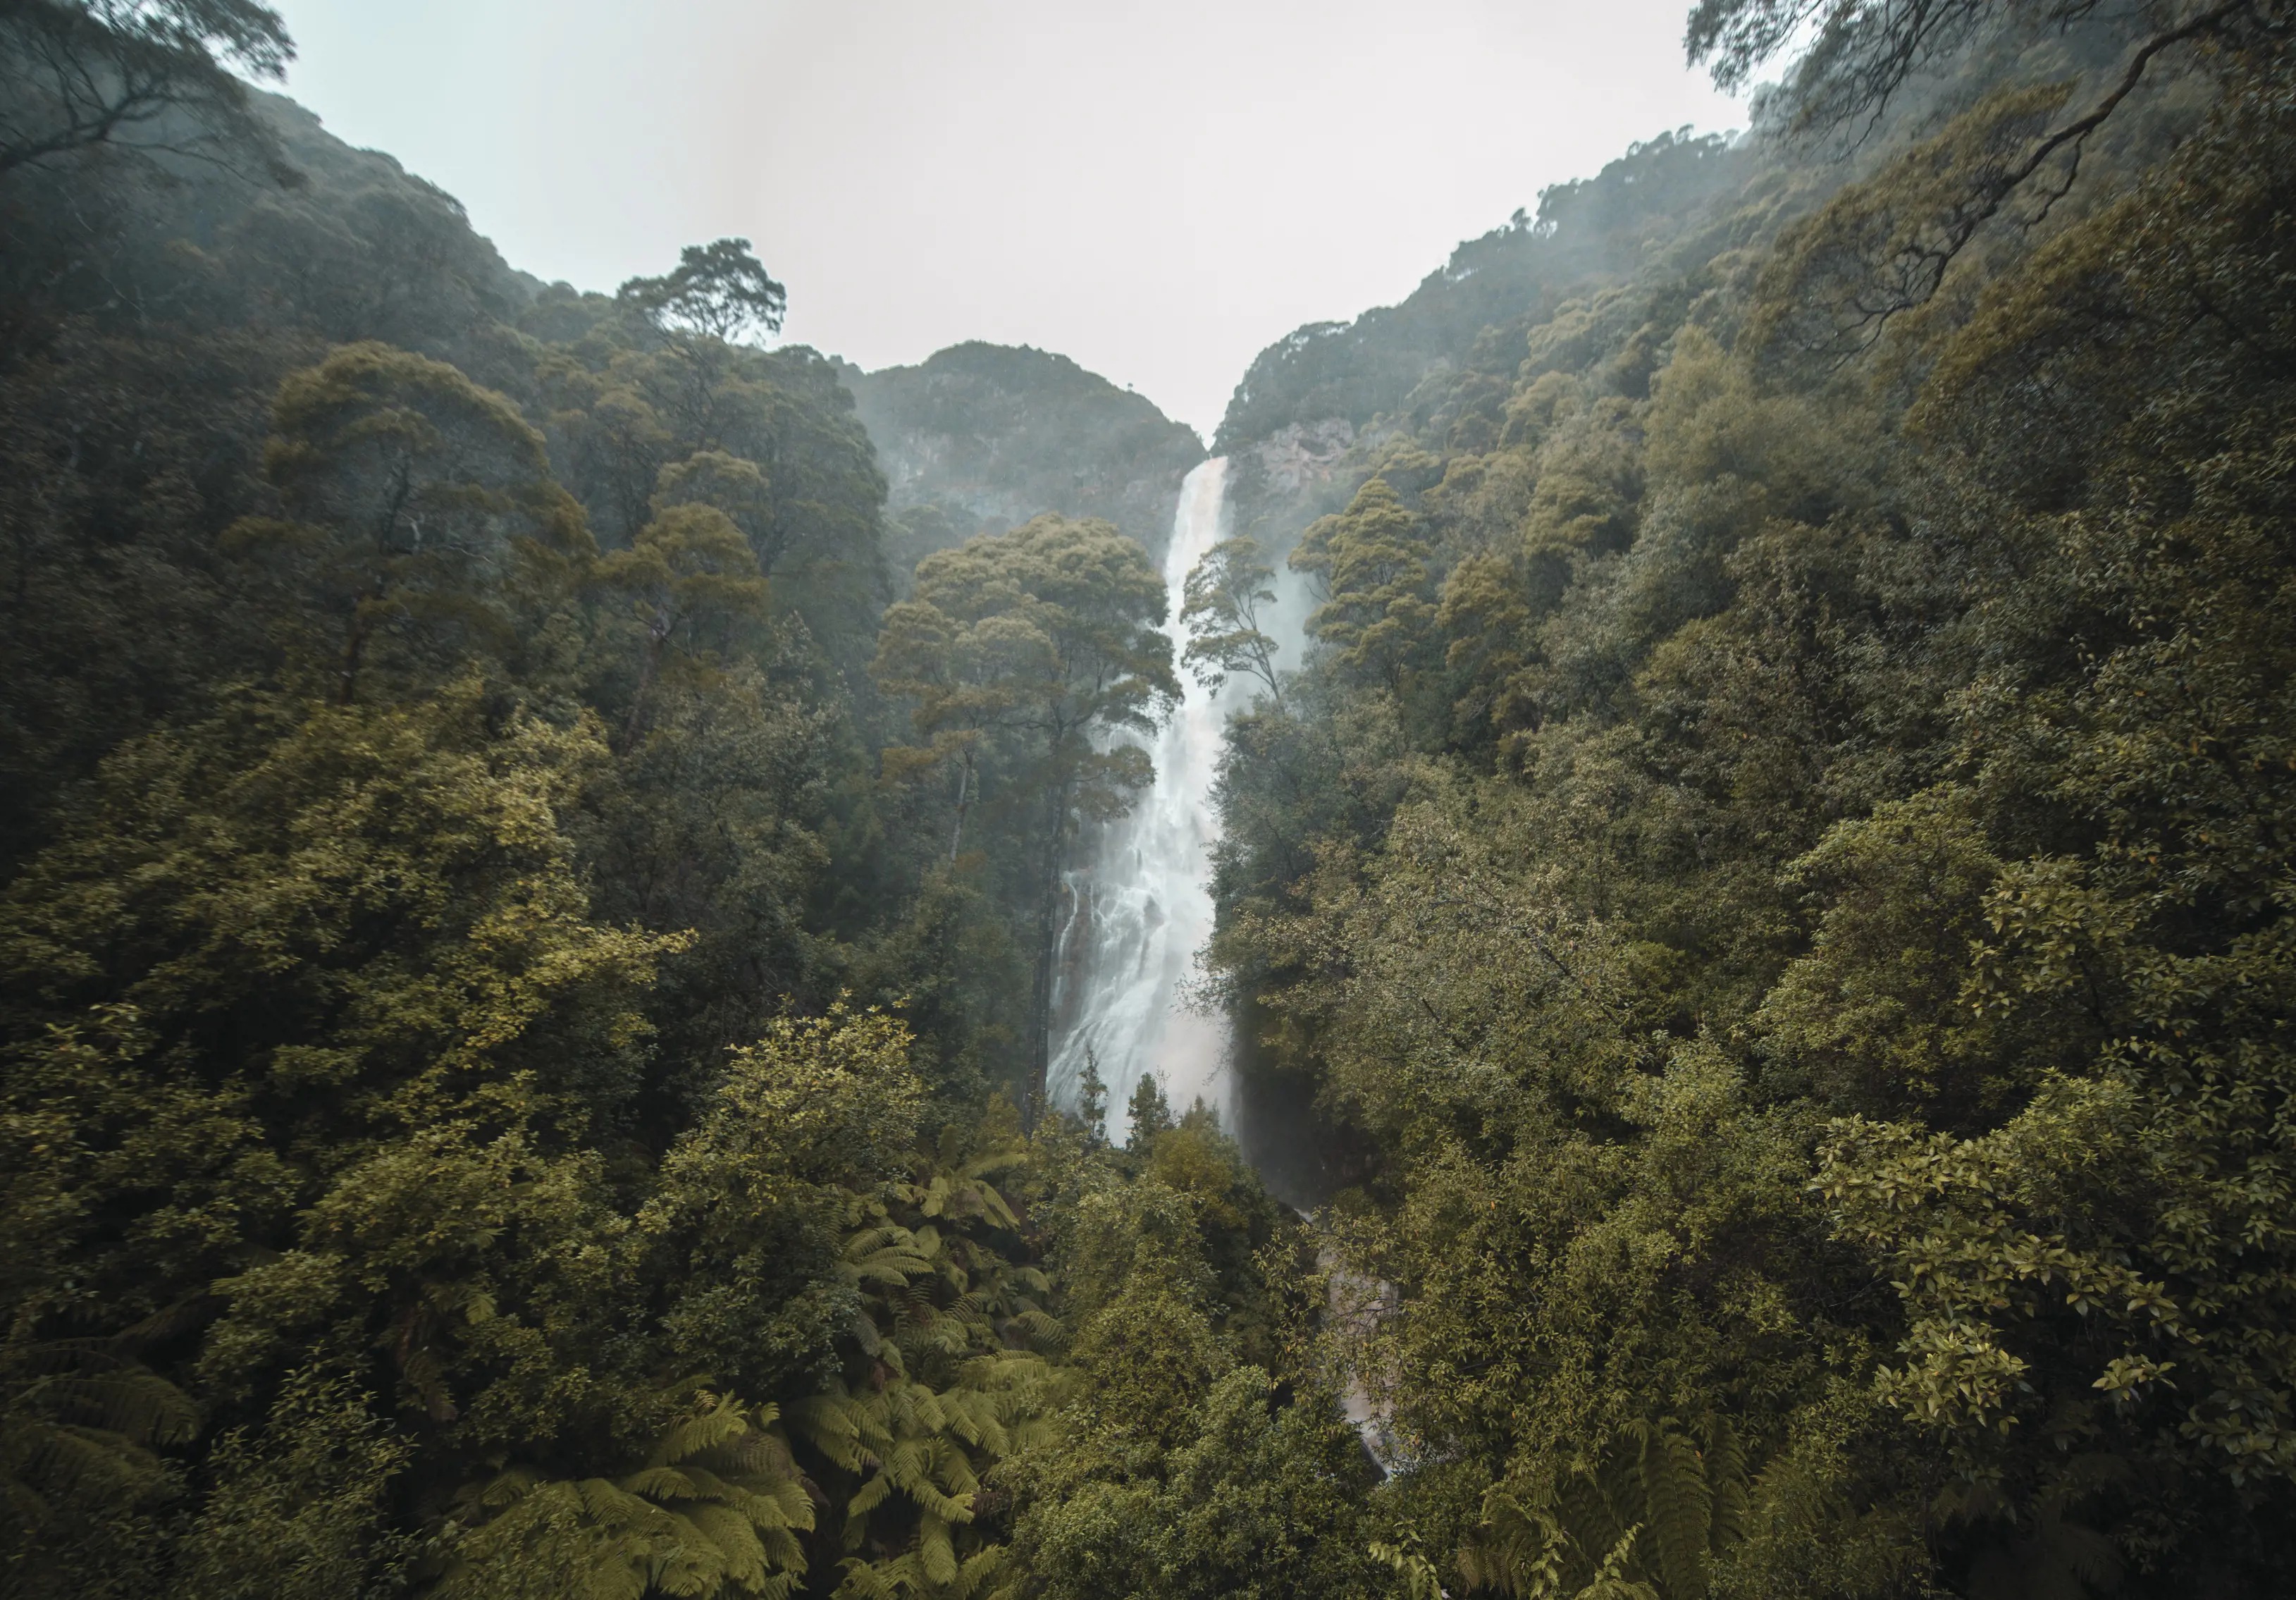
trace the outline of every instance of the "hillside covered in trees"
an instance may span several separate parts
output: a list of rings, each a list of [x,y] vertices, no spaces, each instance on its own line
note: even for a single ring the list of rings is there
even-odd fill
[[[1355,1367],[1386,1407],[1405,1581],[1517,1594],[2264,1594],[2284,1587],[2289,1450],[2290,736],[2288,64],[2276,11],[1841,5],[1747,140],[1653,142],[1462,255],[1404,307],[1275,346],[1239,390],[1220,441],[1238,455],[1239,522],[1315,587],[1306,667],[1230,734],[1218,960],[1267,1079],[1306,1084],[1362,1177],[1328,1210],[1338,1258],[1397,1296],[1353,1326]],[[1778,42],[1789,8],[1710,0],[1692,15],[1692,43],[1742,72]],[[1505,250],[1520,313],[1502,323],[1462,267]],[[1668,194],[1660,221],[1619,227],[1644,193]]]
[[[1163,552],[1185,476],[1206,456],[1202,443],[1188,427],[1166,418],[1152,402],[1050,352],[972,342],[943,349],[919,365],[865,373],[849,365],[840,369],[888,480],[887,554],[898,578],[925,555],[980,532],[1001,532],[1044,513],[1106,521],[1158,558]]]
[[[1201,453],[1191,436],[1056,357],[973,346],[871,376],[774,339],[788,295],[742,239],[698,245],[606,296],[508,267],[445,194],[260,91],[292,45],[250,0],[0,6],[0,1596],[859,1600],[1621,1600],[2281,1595],[2296,1530],[2296,632],[2291,632],[2296,76],[2280,7],[2034,0],[1698,0],[1688,48],[1727,83],[1780,74],[1743,136],[1659,136],[1458,252],[1406,303],[1279,341],[1244,376],[1223,428],[1234,534],[1172,595],[1136,524]],[[1313,1217],[1277,1203],[1217,1120],[1142,1081],[1044,1103],[1063,874],[1153,777],[1139,748],[1193,669],[1254,690],[1226,731],[1209,1002],[1227,1009],[1257,1094],[1328,1155]],[[1303,641],[1272,621],[1279,567],[1312,596]],[[1076,433],[1043,424],[1029,397],[1075,390]],[[1131,1101],[1126,1145],[1102,1135],[1110,1089]]]

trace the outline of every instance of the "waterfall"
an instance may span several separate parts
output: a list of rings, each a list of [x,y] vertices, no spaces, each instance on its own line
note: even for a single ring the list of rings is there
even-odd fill
[[[1148,744],[1156,776],[1128,815],[1106,829],[1091,865],[1067,874],[1070,912],[1061,942],[1061,985],[1055,997],[1056,1038],[1048,1079],[1054,1103],[1074,1109],[1088,1051],[1111,1094],[1110,1136],[1121,1141],[1127,1134],[1126,1101],[1143,1075],[1159,1076],[1177,1113],[1201,1096],[1233,1131],[1235,1106],[1227,1020],[1190,1010],[1182,989],[1213,926],[1210,855],[1219,828],[1211,797],[1226,713],[1250,693],[1233,680],[1217,694],[1189,680],[1185,700]],[[1185,576],[1224,534],[1226,460],[1214,457],[1195,468],[1184,482],[1164,567],[1175,633]]]

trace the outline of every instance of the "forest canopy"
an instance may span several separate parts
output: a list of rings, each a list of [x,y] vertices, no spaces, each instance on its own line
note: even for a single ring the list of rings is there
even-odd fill
[[[778,1600],[1703,1600],[2283,1594],[2296,1528],[2296,332],[2286,287],[2296,186],[2296,78],[2274,4],[1699,0],[1685,48],[1727,84],[1778,72],[1744,135],[1658,135],[1461,249],[1405,303],[1279,340],[1242,375],[1222,430],[1229,520],[1195,570],[1168,587],[1156,541],[1201,444],[1144,401],[1048,354],[974,344],[871,375],[777,335],[792,296],[747,239],[698,243],[607,295],[510,268],[446,194],[265,92],[293,50],[279,17],[243,0],[22,0],[0,14],[0,1596]],[[1144,1078],[1047,1093],[1078,870],[1156,778],[1145,744],[1192,681],[1226,683],[1212,939],[1198,989],[1236,1039],[1241,1127]]]

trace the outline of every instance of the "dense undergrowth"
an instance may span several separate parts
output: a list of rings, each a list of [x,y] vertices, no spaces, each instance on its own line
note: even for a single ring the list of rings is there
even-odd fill
[[[7,530],[0,1000],[8,1057],[0,1121],[0,1591],[20,1596],[968,1596],[1085,1571],[1101,1547],[1072,1517],[1165,1539],[1171,1473],[1278,1496],[1253,1530],[1367,1470],[1304,1364],[1299,1282],[1314,1252],[1201,1117],[1109,1152],[1058,1120],[1021,1128],[1043,1011],[1042,892],[1066,842],[1144,776],[1096,744],[1103,725],[1144,724],[1173,686],[1163,589],[1139,548],[1103,523],[1047,518],[928,561],[891,606],[882,477],[834,366],[811,351],[744,342],[777,324],[783,293],[739,242],[719,242],[610,298],[539,284],[506,269],[447,197],[201,64],[257,66],[283,42],[255,8],[30,6],[0,15],[12,142],[47,127],[64,149],[5,148],[0,512]],[[1256,1533],[1188,1556],[1207,1594],[1258,1558]],[[108,137],[75,95],[135,90]],[[1322,1571],[1366,1560],[1343,1538]]]
[[[1163,1596],[2273,1595],[2291,1558],[2291,874],[2290,223],[2296,114],[2277,12],[1844,3],[1742,141],[1663,137],[1469,247],[1403,308],[1285,341],[1254,366],[1225,426],[1242,535],[1178,596],[1113,527],[1051,515],[886,570],[885,480],[831,361],[758,344],[784,296],[737,240],[601,297],[510,272],[443,195],[217,74],[276,64],[276,22],[237,0],[106,9],[35,0],[0,13],[1,525],[0,893],[0,1594],[28,1596]],[[1121,741],[1169,705],[1181,664],[1259,677],[1267,693],[1229,729],[1214,966],[1263,1081],[1305,1086],[1345,1161],[1313,1223],[1276,1202],[1212,1120],[1133,1085],[1128,1145],[1040,1106],[1062,866],[1148,776]],[[1742,77],[1785,42],[1778,4],[1706,0],[1692,44]],[[1316,595],[1304,661],[1260,631],[1278,554]],[[135,115],[90,121],[86,99],[126,86]]]
[[[2270,14],[2253,31],[2172,46],[2070,162],[2032,154],[2108,98],[2152,38],[2041,27],[2028,48],[1938,54],[1879,126],[1824,140],[1816,66],[1773,105],[1769,153],[1657,237],[1630,280],[1595,287],[1440,363],[1304,476],[1293,442],[1319,414],[1230,413],[1260,539],[1312,580],[1315,645],[1301,672],[1232,733],[1218,956],[1270,1075],[1300,1077],[1365,1145],[1333,1208],[1343,1259],[1399,1296],[1354,1337],[1404,1470],[1382,1503],[1406,1578],[1521,1594],[2264,1594],[2282,1587],[2292,1455],[2289,1095],[2291,713],[2289,79]]]

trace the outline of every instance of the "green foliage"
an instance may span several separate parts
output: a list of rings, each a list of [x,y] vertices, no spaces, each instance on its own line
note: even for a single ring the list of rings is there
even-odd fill
[[[1117,385],[1052,351],[969,341],[937,352],[922,363],[865,373],[847,365],[840,370],[889,480],[889,509],[896,514],[886,549],[898,582],[926,556],[980,533],[1004,531],[1043,514],[1106,521],[1152,554],[1160,552],[1170,530],[1184,478],[1206,455],[1193,428],[1165,417],[1146,397]]]
[[[298,596],[331,621],[333,696],[347,704],[357,698],[363,670],[381,670],[392,681],[421,681],[412,662],[512,647],[521,621],[506,604],[521,587],[545,580],[550,561],[582,560],[591,548],[578,506],[551,477],[545,441],[504,397],[480,390],[454,366],[373,343],[349,346],[282,385],[265,465],[294,522],[243,521],[227,537],[236,549],[277,554]]]
[[[644,639],[644,655],[624,737],[626,742],[638,732],[650,693],[674,644],[680,645],[679,659],[702,664],[727,642],[733,628],[761,611],[767,590],[750,545],[730,516],[707,503],[675,505],[640,530],[629,549],[614,553],[599,564],[600,578],[632,595]]]
[[[1262,529],[1300,529],[1293,561],[1328,585],[1317,643],[1285,696],[1230,727],[1215,956],[1253,1038],[1249,1070],[1313,1085],[1319,1113],[1360,1146],[1325,1214],[1336,1312],[1324,1333],[1404,1469],[1381,1495],[1377,1558],[1409,1593],[1452,1579],[1523,1594],[2269,1594],[2286,1559],[2282,1259],[2286,761],[2285,320],[2267,265],[2285,232],[2286,62],[2239,8],[2029,30],[2041,9],[1702,7],[1693,45],[1761,58],[1760,30],[1790,15],[1827,27],[1781,110],[1810,117],[1869,91],[1871,151],[1824,172],[1795,144],[1641,279],[1536,315],[1512,350],[1441,375],[1292,496],[1246,480]]]
[[[1635,1596],[1666,1599],[1761,1589],[1785,1575],[1764,1571],[1766,1535],[1805,1541],[1818,1530],[1808,1504],[1808,1462],[1792,1450],[1751,1473],[1743,1446],[1727,1420],[1717,1417],[1693,1434],[1669,1419],[1629,1421],[1602,1450],[1579,1457],[1558,1474],[1507,1478],[1489,1489],[1458,1556],[1459,1572],[1472,1588],[1519,1596]],[[1871,1530],[1828,1528],[1838,1547],[1871,1544]]]
[[[1017,1500],[1014,1551],[1030,1588],[1047,1596],[1359,1596],[1379,1591],[1379,1574],[1360,1543],[1362,1502],[1374,1473],[1321,1374],[1301,1364],[1302,1350],[1269,1336],[1288,1314],[1275,1301],[1301,1291],[1295,1267],[1280,1266],[1282,1227],[1234,1147],[1200,1111],[1156,1132],[1136,1112],[1134,1149],[1084,1153],[1073,1182],[1046,1208],[1061,1280],[1078,1325],[1070,1393],[1040,1444],[994,1476]]]
[[[208,1465],[214,1484],[183,1543],[180,1580],[184,1593],[221,1600],[274,1595],[305,1600],[357,1591],[375,1577],[398,1581],[417,1554],[415,1539],[389,1533],[390,1492],[409,1465],[413,1446],[374,1413],[372,1396],[358,1392],[340,1375],[306,1366],[289,1373],[259,1428],[239,1428],[219,1441]]]
[[[1025,1173],[1030,1159],[1009,1102],[998,1100],[972,1134],[950,1128],[913,1162],[913,1181],[895,1186],[889,1205],[873,1206],[844,1246],[845,1269],[868,1301],[859,1346],[840,1380],[793,1405],[792,1419],[826,1462],[821,1476],[843,1507],[840,1596],[970,1596],[1003,1568],[1005,1554],[982,1509],[984,1473],[1037,1442],[1059,1380],[1043,1353],[1065,1342],[1065,1328],[1043,1308],[1051,1283],[1040,1268],[1010,1260],[997,1247],[1020,1231],[1020,1218],[991,1178]]]
[[[1031,1210],[1062,1161],[991,1095],[1019,1031],[1012,868],[1033,887],[1045,784],[1074,782],[1066,816],[1112,804],[1130,768],[1030,718],[1141,724],[1172,684],[1160,585],[1136,547],[1097,527],[1047,524],[1008,545],[1029,559],[945,600],[1037,629],[994,771],[1001,860],[936,861],[947,822],[869,784],[886,713],[859,674],[879,633],[882,481],[832,365],[810,352],[729,346],[781,307],[745,246],[712,246],[615,302],[518,280],[441,196],[278,110],[308,182],[274,193],[201,176],[153,189],[123,165],[59,160],[8,179],[3,267],[30,297],[0,332],[0,414],[12,551],[5,760],[15,777],[0,927],[0,1442],[12,1596],[482,1594],[964,1595],[1009,1583],[1010,1508],[982,1479],[1033,1448],[1062,1392],[1070,1339]],[[1137,682],[1088,681],[1120,655]]]
[[[1934,137],[1911,149],[1868,182],[1849,187],[1816,213],[1786,229],[1763,271],[1758,308],[1747,333],[1757,348],[1784,342],[1800,353],[1840,360],[1877,341],[1892,318],[1919,309],[1938,291],[1956,258],[2018,180],[2024,153],[2069,100],[2073,85],[2066,83],[1998,90]]]
[[[553,1481],[529,1469],[510,1468],[465,1497],[471,1528],[454,1540],[449,1567],[434,1592],[442,1596],[574,1596],[627,1600],[654,1594],[701,1598],[749,1594],[783,1600],[806,1571],[806,1557],[797,1534],[814,1529],[814,1508],[768,1405],[753,1410],[729,1398],[703,1394],[695,1411],[664,1432],[637,1470],[618,1476]]]
[[[1144,1074],[1138,1079],[1128,1101],[1128,1150],[1134,1154],[1152,1154],[1160,1136],[1170,1131],[1175,1125],[1168,1098],[1160,1081],[1153,1075]]]
[[[14,1342],[1,1356],[4,1398],[0,1407],[0,1514],[12,1549],[24,1551],[59,1523],[102,1526],[105,1514],[129,1510],[163,1485],[164,1466],[152,1447],[184,1444],[198,1433],[197,1409],[181,1391],[102,1341]]]
[[[1062,773],[1087,808],[1100,814],[1120,803],[1113,792],[1146,781],[1120,756],[1086,749],[1086,734],[1099,727],[1151,730],[1159,703],[1177,698],[1168,637],[1154,630],[1167,614],[1163,586],[1139,548],[1104,524],[1044,517],[1003,536],[983,536],[921,563],[913,599],[888,609],[873,675],[888,692],[915,702],[917,731],[929,736],[1011,730],[1025,740],[1024,757]]]
[[[1383,417],[1432,421],[1431,409],[1449,410],[1442,431],[1460,427],[1462,439],[1499,431],[1479,406],[1456,406],[1450,374],[1469,373],[1486,399],[1504,399],[1521,356],[1521,338],[1554,317],[1562,302],[1585,287],[1630,276],[1644,263],[1660,261],[1710,199],[1728,194],[1752,174],[1751,150],[1718,134],[1694,136],[1687,127],[1636,143],[1593,177],[1553,185],[1539,194],[1537,203],[1480,237],[1464,242],[1399,305],[1370,310],[1351,322],[1304,324],[1260,353],[1236,385],[1213,447],[1231,459],[1234,486],[1248,501],[1294,452],[1320,455]]]
[[[1261,608],[1275,603],[1275,591],[1267,587],[1274,570],[1262,563],[1258,542],[1246,534],[1217,544],[1186,576],[1181,621],[1190,636],[1182,659],[1204,685],[1217,692],[1229,673],[1249,673],[1259,681],[1280,709],[1281,688],[1273,658],[1281,645],[1261,628]]]
[[[1113,820],[1153,775],[1139,743],[1108,740],[1111,733],[1148,733],[1179,696],[1170,637],[1158,629],[1168,613],[1164,585],[1139,546],[1105,523],[1044,516],[1001,536],[980,536],[920,562],[912,597],[887,608],[871,673],[882,692],[911,702],[913,727],[927,743],[885,750],[886,776],[912,782],[943,767],[956,774],[948,856],[957,857],[972,805],[985,800],[1004,838],[997,854],[1014,866],[1013,902],[1033,926],[1026,939],[1036,964],[1026,1034],[1026,1104],[1032,1118],[1046,1100],[1059,874],[1078,824]]]
[[[275,152],[266,127],[252,113],[246,86],[234,70],[276,81],[294,51],[278,13],[252,0],[39,0],[12,8],[0,25],[0,81],[8,107],[0,124],[0,180],[29,163],[50,162],[96,146],[118,147],[138,154],[189,152],[211,158]]]
[[[1289,559],[1292,567],[1313,575],[1320,603],[1308,624],[1313,636],[1333,646],[1340,665],[1396,691],[1421,652],[1434,619],[1423,541],[1409,512],[1383,478],[1367,480],[1344,513],[1311,525]]]
[[[660,278],[633,277],[617,290],[616,302],[664,330],[686,338],[731,341],[754,328],[769,333],[780,330],[786,306],[786,291],[767,275],[746,239],[721,238],[706,246],[685,246],[678,267]]]
[[[2276,1594],[2295,1553],[2289,1151],[2292,790],[2288,234],[2296,136],[2279,23],[2246,4],[2182,12],[1718,1],[1693,13],[1691,47],[1736,75],[1817,27],[1755,138],[1660,137],[1461,250],[1405,304],[1285,340],[1247,373],[1223,432],[1240,528],[1173,597],[1130,527],[1201,452],[1140,403],[1046,357],[973,348],[866,379],[805,349],[740,346],[786,305],[745,243],[723,240],[609,299],[512,275],[441,194],[213,75],[283,58],[276,20],[250,7],[20,5],[0,21],[1,148],[79,114],[41,63],[98,62],[87,93],[147,92],[173,130],[299,161],[292,185],[63,144],[0,163],[0,1491],[9,1596],[662,1595],[878,1600],[1503,1594],[1639,1597]],[[1280,1207],[1212,1114],[1138,1083],[1122,1149],[1043,1106],[1061,870],[1151,775],[1137,745],[1179,691],[1166,619],[1177,599],[1199,673],[1257,677],[1221,767],[1215,985],[1248,1032],[1234,1070],[1315,1104],[1315,1221]],[[1319,591],[1304,657],[1280,675],[1265,616],[1277,554]],[[863,388],[907,506],[897,525],[847,380]],[[1849,115],[1867,143],[1845,153],[1793,139]]]

